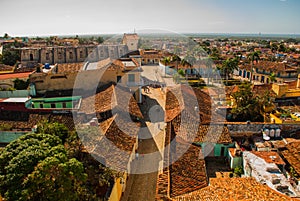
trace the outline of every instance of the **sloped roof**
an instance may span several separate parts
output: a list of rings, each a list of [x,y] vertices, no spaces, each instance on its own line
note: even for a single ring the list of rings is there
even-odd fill
[[[174,197],[188,193],[202,188],[208,185],[206,174],[205,163],[204,158],[201,151],[201,148],[193,145],[188,144],[178,137],[176,139],[176,150],[171,149],[171,160],[174,160],[174,154],[177,158],[178,154],[183,155],[179,159],[170,166],[170,197]],[[185,150],[188,145],[190,147],[182,154],[182,150]]]
[[[253,178],[217,178],[215,179],[210,179],[210,186],[188,194],[176,197],[172,200],[181,201],[232,201],[236,200],[251,201],[291,201],[296,200],[289,197],[285,195],[281,194],[270,188],[266,185],[262,185]]]
[[[244,69],[251,70],[251,67],[261,69],[259,70],[264,70],[268,71],[277,72],[296,71],[297,71],[297,69],[293,67],[290,67],[283,63],[274,62],[268,61],[259,61],[256,65],[256,63],[252,66],[251,64],[247,64],[241,65],[239,67],[240,69]]]
[[[192,121],[190,125],[185,126],[180,123],[180,120],[177,116],[172,122],[173,127],[174,125],[174,130],[176,134],[185,140],[192,142],[202,143],[202,142],[223,143],[232,143],[232,141],[228,127],[223,125],[213,125],[215,124],[207,125],[200,125],[195,124],[194,126],[199,126],[195,129],[192,125]],[[194,133],[195,130],[198,133]]]
[[[169,122],[177,116],[181,114],[183,110],[184,110],[190,114],[193,114],[196,106],[199,112],[200,118],[200,122],[203,124],[207,124],[213,122],[211,121],[224,122],[226,118],[224,118],[213,110],[213,102],[211,96],[198,88],[192,88],[184,85],[179,88],[172,88],[168,89],[166,97],[166,121]]]
[[[130,92],[125,89],[112,85],[100,92],[82,99],[82,101],[80,111],[85,113],[87,114],[100,113],[116,109],[116,112],[119,112],[128,113],[139,118],[143,118],[143,116],[138,105],[136,101]]]
[[[104,135],[102,138],[94,138],[95,140],[88,142],[87,150],[97,159],[103,162],[107,167],[111,167],[116,170],[121,171],[127,171],[128,164],[133,151],[134,147],[137,142],[137,137],[140,125],[139,123],[135,123],[125,118],[120,115],[117,115],[114,120],[110,119],[107,120],[107,126],[109,126]]]
[[[80,106],[80,111],[85,113],[87,114],[100,113],[108,111],[115,107],[116,103],[114,92],[114,86],[112,85],[106,89],[95,94],[82,99],[81,108]]]
[[[297,173],[298,174],[300,175],[300,140],[297,141],[293,142],[291,142],[286,145],[287,150],[281,152],[283,156],[294,169]]]

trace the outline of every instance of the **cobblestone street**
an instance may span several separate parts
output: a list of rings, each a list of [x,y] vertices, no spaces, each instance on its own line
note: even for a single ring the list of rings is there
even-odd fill
[[[139,134],[139,139],[138,150],[139,156],[132,163],[132,171],[129,176],[127,183],[126,188],[121,200],[124,201],[154,201],[156,192],[156,185],[158,174],[159,167],[159,163],[162,159],[161,153],[154,139],[155,135],[161,136],[162,139],[164,135],[164,124],[165,123],[161,122],[161,127],[157,128],[157,122],[154,123],[150,121],[148,114],[152,107],[158,107],[164,108],[165,99],[164,98],[164,93],[159,89],[151,89],[149,94],[147,94],[146,100],[140,107],[143,113],[145,120]]]

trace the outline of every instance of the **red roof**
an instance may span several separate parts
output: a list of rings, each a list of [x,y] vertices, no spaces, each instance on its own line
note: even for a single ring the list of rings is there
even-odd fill
[[[4,74],[0,74],[0,80],[12,79],[21,78],[25,78],[29,77],[29,75],[33,72],[27,72],[25,73],[12,73]]]

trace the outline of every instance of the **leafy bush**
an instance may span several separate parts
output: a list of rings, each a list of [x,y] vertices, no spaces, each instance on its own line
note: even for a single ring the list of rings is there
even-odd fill
[[[240,177],[241,177],[241,176],[243,173],[243,167],[239,166],[239,167],[234,168],[234,173]]]

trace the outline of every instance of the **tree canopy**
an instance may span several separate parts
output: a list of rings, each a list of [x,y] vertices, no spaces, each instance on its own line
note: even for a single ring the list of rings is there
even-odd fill
[[[3,64],[12,66],[16,64],[16,62],[20,60],[20,55],[18,51],[17,50],[7,49],[4,48],[2,55],[2,59],[1,63],[3,63]]]
[[[4,198],[8,201],[39,200],[44,201],[65,201],[88,200],[98,200],[104,197],[107,191],[108,187],[119,174],[111,169],[105,167],[97,161],[88,153],[83,152],[81,142],[76,132],[70,132],[63,124],[55,123],[41,122],[38,126],[37,133],[32,133],[24,135],[7,145],[0,153],[0,196]]]
[[[226,84],[228,84],[228,79],[230,75],[235,71],[233,70],[237,70],[238,68],[238,60],[235,58],[231,59],[228,59],[223,62],[221,68],[222,73],[226,76]]]
[[[235,106],[232,111],[233,117],[234,120],[243,121],[247,121],[260,122],[264,120],[263,116],[264,110],[264,106],[267,106],[271,104],[270,101],[271,97],[269,92],[264,93],[266,94],[262,94],[256,95],[258,94],[253,93],[252,88],[250,83],[243,83],[243,84],[239,86],[239,91],[236,92],[232,95],[235,101]]]
[[[28,134],[23,136],[6,146],[0,155],[0,194],[7,200],[62,200],[79,200],[80,194],[80,184],[85,181],[86,175],[84,172],[83,164],[74,158],[68,158],[66,149],[64,147],[60,138],[55,135],[38,133],[40,134]]]

